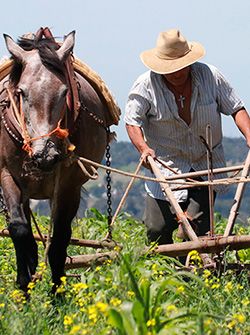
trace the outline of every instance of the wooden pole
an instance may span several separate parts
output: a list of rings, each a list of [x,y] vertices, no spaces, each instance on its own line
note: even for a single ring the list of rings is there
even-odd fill
[[[71,245],[75,245],[85,247],[90,247],[96,249],[103,248],[112,249],[118,244],[116,243],[111,241],[107,241],[103,240],[104,241],[89,240],[83,239],[71,238],[70,243]],[[42,235],[42,239],[38,234],[34,234],[34,237],[36,241],[42,241],[42,240],[46,241],[48,238],[48,236],[46,235]],[[3,237],[10,237],[9,231],[6,229],[4,229],[0,231],[0,236]]]
[[[207,175],[208,171],[207,170],[203,170],[201,171],[193,172],[166,177],[163,182],[173,181],[178,179],[182,179],[195,177],[205,175]],[[153,181],[158,181],[156,182],[160,181],[155,179],[157,178],[152,178],[147,176],[139,175],[139,173],[136,177],[135,174],[130,172],[122,171],[118,169],[109,167],[108,170],[115,173],[126,176],[131,177],[135,177],[139,179]],[[214,169],[213,172],[214,174],[233,171],[237,171],[242,170],[243,166],[239,164],[239,166],[220,168]],[[83,157],[78,157],[78,159],[82,162],[89,164],[91,164],[96,167],[107,170],[106,169],[108,168],[106,166]]]
[[[208,180],[209,182],[213,182],[213,170],[212,151],[212,137],[211,128],[209,124],[208,124],[206,128],[207,151],[207,160],[208,176]],[[213,186],[211,183],[208,187],[209,195],[209,207],[210,227],[210,236],[214,236],[214,199]]]
[[[182,225],[184,232],[188,238],[192,241],[199,241],[198,237],[191,226],[188,220],[176,199],[175,198],[173,193],[171,189],[167,183],[165,183],[165,177],[164,179],[164,177],[151,156],[148,156],[147,158],[150,165],[156,177],[160,180],[164,181],[164,183],[160,183],[160,185],[167,199],[170,203],[174,209],[178,220]],[[205,265],[208,264],[214,263],[209,256],[205,254],[200,255]]]
[[[132,177],[124,193],[116,210],[112,218],[111,225],[110,223],[111,228],[113,226],[116,219],[122,207],[123,206],[130,189],[131,189],[133,182],[134,182],[143,162],[143,160],[141,159],[138,164],[136,169],[134,173],[135,175],[136,176]]]
[[[107,261],[108,260],[117,258],[118,252],[107,252],[105,253],[98,253],[87,255],[79,255],[70,257],[68,256],[66,260],[65,266],[65,270],[79,268],[85,267],[89,267],[95,265],[100,265]]]
[[[200,253],[219,253],[225,249],[230,250],[238,250],[243,249],[250,248],[250,235],[242,235],[240,236],[218,237],[208,238],[210,237],[199,238],[198,240],[164,245],[160,245],[153,249],[152,252],[158,253],[169,256],[174,257],[187,255],[190,251],[195,250]],[[146,248],[146,252],[150,252],[150,248]]]
[[[239,208],[241,203],[243,192],[244,192],[245,184],[244,182],[238,184],[235,195],[233,204],[231,208],[229,216],[227,225],[224,233],[224,237],[228,236],[232,233],[235,222],[236,216],[237,218]],[[247,177],[249,173],[250,165],[250,150],[249,150],[242,172],[242,177]]]

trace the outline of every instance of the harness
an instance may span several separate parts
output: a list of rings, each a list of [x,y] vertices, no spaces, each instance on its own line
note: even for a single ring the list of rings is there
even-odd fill
[[[76,147],[69,141],[68,137],[77,130],[77,124],[76,120],[80,120],[81,112],[85,112],[108,132],[110,131],[105,125],[104,121],[89,111],[87,107],[83,105],[79,97],[78,82],[77,82],[72,61],[74,55],[70,55],[65,62],[65,68],[64,72],[68,91],[65,103],[61,112],[60,118],[55,129],[54,129],[48,133],[35,137],[31,137],[28,132],[25,120],[22,103],[22,97],[19,92],[15,92],[19,99],[19,109],[12,92],[11,88],[5,88],[7,94],[7,98],[2,103],[3,106],[1,118],[5,128],[11,137],[15,139],[18,143],[22,145],[22,149],[30,156],[32,156],[33,152],[31,145],[32,142],[36,140],[54,135],[59,138],[66,140],[68,151],[73,151]],[[55,40],[50,30],[47,28],[40,28],[35,35],[35,38],[39,40],[44,36],[46,39],[50,39],[53,44],[54,42],[59,49],[60,45]],[[69,128],[61,128],[61,123],[65,116],[67,117],[69,110],[73,124],[72,131],[69,135]]]

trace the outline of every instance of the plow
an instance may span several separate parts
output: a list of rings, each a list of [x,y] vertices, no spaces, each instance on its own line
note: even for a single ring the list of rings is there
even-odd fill
[[[144,175],[140,175],[139,171],[142,165],[141,159],[134,173],[130,173],[112,168],[81,157],[82,163],[106,170],[108,169],[110,173],[118,173],[131,178],[115,212],[111,219],[106,237],[102,240],[89,240],[85,239],[71,238],[70,245],[74,245],[96,249],[96,253],[73,256],[68,256],[65,265],[66,270],[89,267],[102,264],[108,260],[117,258],[122,247],[112,239],[112,231],[115,225],[117,217],[121,210],[125,202],[133,183],[136,179],[145,180],[149,179],[161,184],[162,190],[173,207],[179,224],[184,232],[185,237],[185,241],[172,244],[158,245],[147,247],[141,252],[144,254],[159,254],[171,257],[187,256],[185,268],[191,269],[189,253],[194,250],[199,253],[202,263],[202,268],[220,269],[225,267],[223,256],[228,251],[235,251],[250,248],[250,235],[237,235],[233,234],[235,224],[243,195],[246,183],[250,181],[249,177],[250,159],[250,152],[249,152],[243,165],[222,168],[213,170],[213,174],[224,172],[237,172],[236,176],[220,179],[216,179],[216,181],[206,181],[198,182],[199,186],[204,186],[218,184],[237,184],[236,190],[226,227],[224,233],[219,235],[209,233],[207,236],[197,236],[192,226],[190,221],[182,210],[175,198],[171,186],[172,182],[176,185],[181,178],[180,187],[184,188],[188,188],[196,186],[198,181],[191,181],[193,177],[209,174],[207,170],[193,172],[167,177],[163,177],[154,160],[150,157],[147,157],[156,178],[147,177]],[[238,262],[236,263],[227,263],[225,268],[237,270],[250,270],[250,264],[242,264]],[[42,242],[48,247],[50,239],[50,235],[44,235],[39,232],[39,234],[34,234],[35,240]],[[10,237],[7,228],[0,231],[0,237]],[[214,231],[214,228],[210,230]]]
[[[162,191],[171,205],[175,212],[178,223],[185,237],[185,241],[177,243],[164,245],[156,245],[152,247],[146,247],[142,252],[146,254],[152,254],[156,253],[172,257],[187,256],[191,251],[195,250],[199,253],[204,268],[211,268],[216,269],[221,268],[223,261],[223,256],[226,251],[235,251],[250,248],[250,235],[234,235],[233,233],[236,219],[240,206],[245,186],[250,180],[249,176],[250,162],[250,152],[249,152],[243,165],[234,166],[215,169],[212,168],[211,159],[212,154],[209,137],[205,141],[207,145],[207,170],[191,172],[183,174],[174,174],[168,177],[164,177],[154,159],[149,156],[148,161],[151,167],[154,177],[149,177],[139,174],[142,164],[142,160],[140,160],[134,173],[113,169],[108,163],[106,166],[83,157],[76,157],[79,166],[85,174],[90,169],[95,172],[97,168],[106,170],[109,182],[108,189],[108,232],[105,238],[99,241],[71,238],[70,244],[85,247],[90,247],[99,251],[96,253],[87,255],[68,256],[65,265],[65,269],[71,269],[85,267],[102,264],[108,259],[114,259],[118,256],[122,246],[117,244],[112,238],[112,231],[115,225],[117,217],[121,210],[125,202],[134,181],[138,179],[143,180],[150,180],[160,184]],[[200,187],[207,186],[209,190],[210,206],[210,220],[211,224],[209,234],[205,236],[197,236],[188,217],[182,210],[174,196],[172,184],[179,189],[187,189],[198,185]],[[228,185],[237,184],[236,192],[234,197],[227,224],[223,235],[216,235],[214,229],[213,187],[219,184]],[[88,79],[106,102],[110,112],[111,124],[118,124],[119,118],[119,111],[117,106],[101,78],[91,69],[86,64],[73,57],[73,67],[75,72]],[[110,173],[117,173],[131,178],[125,191],[113,216],[111,216],[111,196]],[[45,259],[47,262],[47,254],[51,238],[50,229],[47,235],[42,235],[35,221],[38,233],[34,235],[35,240],[43,242],[45,249]],[[13,61],[9,59],[3,62],[0,66],[0,80],[3,80],[10,72]],[[231,263],[226,265],[230,268],[235,269],[245,269],[249,270],[250,264]],[[231,177],[219,179],[213,179],[214,174],[233,172],[236,174]],[[7,229],[0,230],[0,236],[6,238],[11,237]],[[202,181],[198,181],[194,179],[201,176],[206,176],[206,180]],[[189,256],[187,257],[186,268],[190,268]],[[93,179],[98,177],[97,172],[93,174]],[[208,136],[209,134],[209,124],[208,126]]]

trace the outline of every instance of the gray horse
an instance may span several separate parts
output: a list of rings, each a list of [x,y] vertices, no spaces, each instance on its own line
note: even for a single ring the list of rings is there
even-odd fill
[[[78,89],[79,108],[77,112],[70,105],[70,100],[74,99],[70,82],[70,73],[67,69],[66,63],[71,55],[74,45],[74,31],[67,35],[61,45],[56,44],[53,38],[47,38],[40,32],[34,39],[21,38],[17,44],[10,36],[4,35],[7,48],[12,56],[13,62],[12,70],[7,79],[2,80],[1,85],[1,121],[0,138],[0,157],[1,185],[5,202],[9,212],[9,223],[8,228],[15,247],[17,266],[17,283],[22,290],[27,291],[27,286],[35,273],[38,261],[37,245],[32,234],[29,199],[49,199],[51,206],[51,219],[53,223],[53,234],[48,256],[55,290],[61,283],[60,279],[64,274],[64,266],[66,258],[66,250],[71,237],[71,222],[79,207],[81,186],[89,179],[81,170],[72,158],[76,155],[83,156],[98,162],[102,160],[108,140],[107,123],[108,108],[105,102],[87,80],[78,74],[74,74]]]

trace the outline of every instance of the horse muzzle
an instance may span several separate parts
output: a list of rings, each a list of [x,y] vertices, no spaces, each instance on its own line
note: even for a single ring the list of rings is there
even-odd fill
[[[31,158],[34,166],[39,169],[46,172],[52,171],[54,169],[58,162],[62,160],[62,151],[58,148],[54,142],[49,139],[48,139],[43,147],[39,146],[34,148],[34,152]]]

